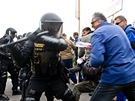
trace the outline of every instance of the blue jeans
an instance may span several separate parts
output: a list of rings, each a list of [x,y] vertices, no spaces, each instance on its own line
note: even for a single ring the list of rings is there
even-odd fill
[[[129,101],[135,101],[135,82],[131,82],[131,83],[120,85],[116,85],[102,84],[98,84],[98,85],[95,90],[90,100],[91,101],[112,101],[112,99],[116,96],[117,96],[118,93],[122,91],[128,100]]]
[[[117,94],[117,101],[126,101],[126,98],[124,94],[122,93],[124,92],[121,92]]]

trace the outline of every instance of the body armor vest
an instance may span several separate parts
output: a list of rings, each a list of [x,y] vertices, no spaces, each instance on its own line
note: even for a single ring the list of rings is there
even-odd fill
[[[35,75],[39,76],[43,76],[50,77],[55,76],[58,74],[58,70],[57,72],[59,57],[58,52],[52,51],[47,51],[45,48],[45,44],[39,43],[35,43],[34,45],[34,49],[32,63],[32,70]]]

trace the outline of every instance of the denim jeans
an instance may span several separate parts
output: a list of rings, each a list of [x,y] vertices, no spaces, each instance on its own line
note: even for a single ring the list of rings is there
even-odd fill
[[[135,82],[131,82],[131,83],[119,85],[117,85],[111,84],[113,85],[109,84],[98,84],[98,85],[95,90],[90,100],[91,101],[112,101],[112,99],[116,96],[117,96],[118,93],[122,91],[128,100],[129,101],[135,101]]]
[[[117,94],[117,100],[115,101],[126,101],[126,98],[124,94],[122,93],[124,92],[121,92]]]

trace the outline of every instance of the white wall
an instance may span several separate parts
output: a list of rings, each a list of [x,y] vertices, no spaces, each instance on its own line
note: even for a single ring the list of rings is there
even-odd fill
[[[127,19],[128,23],[133,23],[133,22],[135,19],[135,10],[134,12],[135,8],[135,5],[134,0],[123,0],[123,10],[116,14],[115,16],[120,15],[124,15]]]
[[[81,24],[80,33],[82,29],[87,26],[91,27],[91,23],[90,25],[92,15],[93,13],[98,11],[104,13],[105,13],[108,7],[108,6],[111,2],[111,0],[81,0]],[[118,15],[124,15],[127,19],[128,23],[132,23],[135,19],[135,10],[134,12],[135,7],[134,0],[123,0],[123,9],[118,13],[114,15],[114,17]],[[111,17],[107,20],[110,22]]]

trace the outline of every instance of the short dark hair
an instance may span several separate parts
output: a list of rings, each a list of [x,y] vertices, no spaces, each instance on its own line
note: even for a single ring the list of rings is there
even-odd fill
[[[74,32],[73,35],[73,36],[77,35],[78,36],[79,35],[78,32]]]
[[[67,36],[64,32],[62,35],[63,36]]]
[[[115,18],[114,20],[118,19],[118,18],[123,21],[127,21],[127,19],[122,15],[120,15],[116,17]]]
[[[90,31],[91,33],[91,31],[90,27],[85,27],[85,29],[84,27],[82,31]]]

